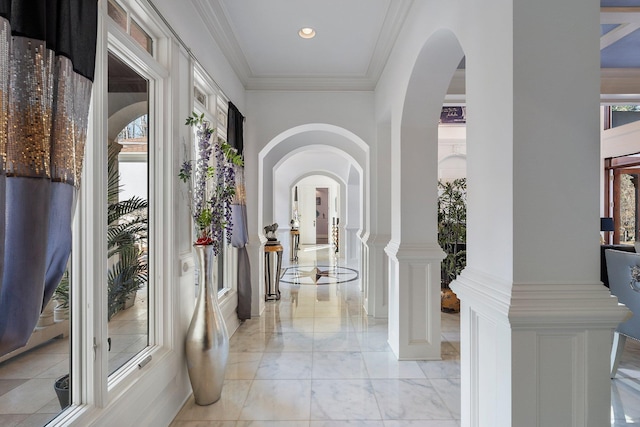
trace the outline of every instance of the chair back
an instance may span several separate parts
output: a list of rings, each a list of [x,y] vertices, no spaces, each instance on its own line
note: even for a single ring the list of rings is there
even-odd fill
[[[619,325],[615,331],[640,341],[640,283],[635,280],[640,278],[640,254],[636,253],[607,249],[605,253],[608,273],[610,292],[618,298],[618,300],[629,308],[633,314],[629,319]],[[637,269],[637,274],[634,279],[632,272],[635,266]]]

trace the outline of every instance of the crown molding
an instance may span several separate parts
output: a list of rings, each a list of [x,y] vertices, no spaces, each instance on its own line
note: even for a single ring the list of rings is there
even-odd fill
[[[385,67],[398,36],[404,24],[414,0],[400,0],[398,1],[391,1],[372,56],[367,72],[368,77],[376,82],[378,81]]]
[[[327,91],[374,91],[377,82],[372,79],[364,77],[315,77],[287,76],[285,77],[248,77],[245,83],[245,90],[286,90]]]
[[[229,23],[228,16],[219,0],[194,0],[194,5],[200,14],[210,35],[216,41],[222,52],[229,62],[232,68],[244,86],[252,73],[243,51],[240,46]]]

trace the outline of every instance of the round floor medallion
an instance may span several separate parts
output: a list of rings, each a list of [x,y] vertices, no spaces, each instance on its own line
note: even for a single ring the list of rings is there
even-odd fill
[[[301,285],[325,285],[343,283],[353,281],[358,278],[358,271],[350,268],[338,266],[326,266],[318,265],[316,266],[294,266],[286,268],[280,280],[281,283],[287,283]]]

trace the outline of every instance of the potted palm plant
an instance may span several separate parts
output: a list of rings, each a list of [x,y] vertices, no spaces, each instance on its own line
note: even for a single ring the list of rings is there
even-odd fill
[[[108,321],[116,313],[131,304],[136,292],[148,281],[148,261],[146,251],[146,245],[148,233],[148,226],[147,211],[148,203],[145,199],[135,196],[122,201],[118,200],[118,194],[121,189],[118,167],[118,144],[110,144],[108,149],[107,220],[107,242],[109,265],[107,276],[108,298]]]
[[[133,300],[135,293],[148,281],[148,261],[145,247],[148,233],[148,226],[147,213],[148,201],[135,196],[122,201],[118,200],[118,194],[121,189],[119,173],[117,168],[119,148],[117,144],[109,144],[108,148],[107,213],[107,243],[109,266],[107,274],[108,302],[108,321],[119,311],[127,307],[128,302]],[[54,386],[61,408],[69,407],[69,388],[70,376],[66,374],[55,381]],[[54,298],[58,301],[58,307],[64,306],[68,311],[69,297],[69,275],[67,270],[64,275],[54,294]]]
[[[54,309],[54,320],[57,321],[68,319],[69,305],[69,273],[66,269],[61,279],[53,294],[53,298],[56,302],[56,306]]]
[[[466,263],[466,214],[467,210],[466,197],[466,178],[460,178],[449,182],[439,181],[438,186],[439,190],[438,205],[438,243],[447,255],[441,264],[441,294],[443,311],[458,312],[460,308],[459,300],[450,288],[449,285],[465,267]]]

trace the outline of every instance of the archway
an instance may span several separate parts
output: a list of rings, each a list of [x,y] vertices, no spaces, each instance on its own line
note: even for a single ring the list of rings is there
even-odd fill
[[[356,246],[357,250],[356,254],[364,253],[362,236],[368,228],[369,220],[369,147],[360,137],[341,127],[320,123],[312,123],[289,129],[274,137],[260,152],[258,158],[258,235],[264,240],[262,228],[266,225],[277,222],[282,230],[288,231],[290,218],[289,199],[294,183],[306,174],[316,174],[337,177],[344,187],[345,202],[341,205],[346,208],[339,214],[343,217],[349,217],[341,225],[348,240],[347,248]],[[264,303],[259,297],[265,285],[262,281],[263,261],[259,256],[258,282],[259,289],[254,293],[254,305],[262,311]],[[354,258],[366,258],[348,254]],[[353,205],[349,200],[357,200]]]
[[[437,163],[438,121],[451,79],[464,54],[458,39],[450,30],[442,29],[432,34],[422,47],[413,66],[406,90],[399,130],[399,134],[392,135],[392,153],[398,153],[399,158],[392,174],[392,236],[386,251],[389,256],[389,344],[399,359],[440,359],[440,264],[444,254],[437,241]]]

